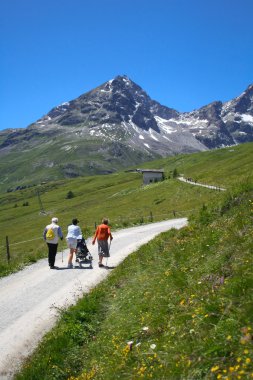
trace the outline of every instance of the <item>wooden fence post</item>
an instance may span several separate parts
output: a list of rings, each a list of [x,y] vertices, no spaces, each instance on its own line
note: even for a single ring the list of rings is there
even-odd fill
[[[9,265],[10,260],[10,256],[9,241],[8,236],[6,236],[6,245],[7,259]]]

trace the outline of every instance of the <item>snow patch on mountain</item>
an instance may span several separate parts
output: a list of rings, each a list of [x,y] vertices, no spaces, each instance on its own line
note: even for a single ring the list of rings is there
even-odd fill
[[[154,132],[153,133],[151,129],[149,129],[149,133],[152,139],[156,140],[154,141],[159,141],[158,138],[155,137]]]
[[[155,116],[155,119],[160,129],[161,129],[167,133],[172,133],[177,132],[177,130],[169,125],[171,122],[171,118],[170,120],[164,119],[158,116]]]
[[[163,138],[168,140],[169,142],[173,142],[171,139],[166,136],[162,136]]]
[[[246,114],[242,114],[241,117],[241,119],[245,122],[252,124],[253,124],[253,116]]]
[[[167,126],[165,125],[159,125],[159,127],[165,131],[165,132],[169,134],[175,133],[178,131],[172,127],[168,125]]]

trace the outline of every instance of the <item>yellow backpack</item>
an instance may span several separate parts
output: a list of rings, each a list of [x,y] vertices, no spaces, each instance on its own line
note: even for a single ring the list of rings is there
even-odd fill
[[[49,240],[53,240],[55,238],[55,234],[52,228],[49,228],[47,232],[46,233],[46,239]]]

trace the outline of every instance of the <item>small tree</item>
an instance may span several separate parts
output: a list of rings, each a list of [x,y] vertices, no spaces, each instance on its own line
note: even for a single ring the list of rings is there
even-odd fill
[[[179,174],[176,168],[173,170],[173,178],[177,178],[179,175]]]
[[[74,194],[72,191],[69,191],[67,194],[66,199],[69,199],[74,198],[75,195]]]

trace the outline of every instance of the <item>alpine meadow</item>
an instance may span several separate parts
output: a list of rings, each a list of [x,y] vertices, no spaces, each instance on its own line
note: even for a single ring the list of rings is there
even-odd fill
[[[133,253],[111,272],[107,278],[87,294],[73,307],[60,310],[57,325],[45,336],[32,356],[26,360],[20,373],[16,374],[15,379],[66,379],[73,380],[96,379],[169,379],[173,380],[226,379],[253,379],[253,309],[252,305],[253,275],[252,257],[253,243],[253,142],[220,149],[190,154],[181,154],[141,164],[138,168],[164,169],[165,177],[163,181],[142,186],[142,176],[139,172],[123,171],[112,174],[61,180],[6,193],[0,195],[1,210],[0,217],[1,239],[1,277],[47,256],[41,232],[49,217],[58,215],[64,230],[72,216],[78,214],[85,236],[91,236],[101,216],[108,215],[113,229],[178,217],[188,217],[189,224],[180,230],[173,230],[163,233]],[[5,236],[9,239],[10,258],[9,264],[6,257]],[[212,185],[226,190],[221,191],[199,186],[197,184]],[[181,182],[178,177],[191,178],[192,182]]]
[[[0,1],[1,58],[0,111],[0,380],[253,380],[253,38],[252,27],[253,1],[207,0],[137,0],[44,0]]]

